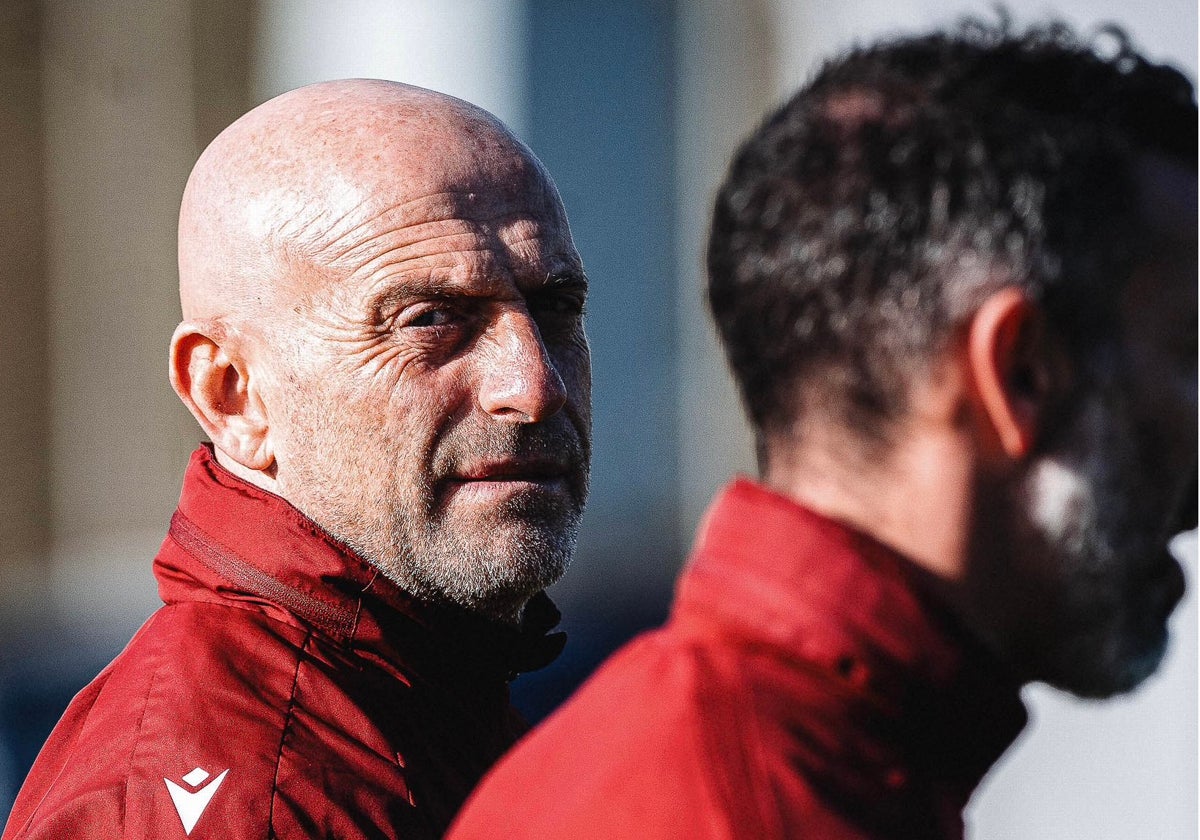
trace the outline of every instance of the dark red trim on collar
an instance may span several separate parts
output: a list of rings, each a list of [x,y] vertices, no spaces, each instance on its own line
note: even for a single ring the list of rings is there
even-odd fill
[[[354,630],[354,615],[287,586],[218,544],[200,530],[185,514],[177,510],[171,520],[169,534],[183,548],[215,572],[234,584],[280,605],[309,622],[317,625],[336,637],[350,637]]]

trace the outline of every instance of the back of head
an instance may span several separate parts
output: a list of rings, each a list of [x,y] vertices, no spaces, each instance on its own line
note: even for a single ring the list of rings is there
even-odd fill
[[[710,304],[761,447],[772,436],[797,437],[800,421],[817,415],[851,430],[860,441],[886,443],[891,422],[904,414],[906,385],[965,316],[999,285],[1016,285],[1041,304],[1068,345],[1080,352],[1107,334],[1115,294],[1146,241],[1136,211],[1134,165],[1145,155],[1160,155],[1195,171],[1197,113],[1192,86],[1178,71],[1142,59],[1119,30],[1106,28],[1088,43],[1059,23],[1014,32],[1006,20],[994,25],[968,20],[953,32],[893,40],[858,48],[826,64],[812,81],[764,123],[739,150],[717,197],[708,252]]]

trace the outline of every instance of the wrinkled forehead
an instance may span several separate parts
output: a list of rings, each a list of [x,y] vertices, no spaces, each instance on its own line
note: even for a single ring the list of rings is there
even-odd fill
[[[277,294],[309,288],[323,269],[389,231],[412,228],[419,238],[421,224],[442,219],[527,219],[536,230],[561,232],[570,243],[564,212],[555,189],[537,158],[490,115],[459,100],[399,86],[356,82],[295,91],[256,109],[224,132],[201,157],[185,191],[179,230],[181,296],[186,317],[234,312],[240,305],[282,304]]]
[[[259,195],[256,215],[263,220],[261,234],[306,251],[320,249],[356,230],[367,235],[376,224],[396,225],[421,219],[520,214],[561,222],[563,213],[558,196],[539,162],[501,127],[480,119],[418,117],[326,131],[311,155],[294,154]]]

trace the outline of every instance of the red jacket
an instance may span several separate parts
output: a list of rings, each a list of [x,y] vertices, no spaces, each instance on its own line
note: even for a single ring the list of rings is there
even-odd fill
[[[1016,684],[916,591],[913,567],[888,549],[744,479],[727,488],[707,516],[667,626],[632,642],[601,668],[573,698],[502,760],[472,796],[449,835],[452,840],[509,840],[559,838],[607,840],[833,838],[956,838],[962,835],[961,809],[983,774],[1026,722]]]
[[[53,840],[301,838],[438,838],[477,779],[523,729],[508,703],[507,682],[515,671],[543,666],[561,649],[561,637],[544,635],[558,615],[544,595],[536,601],[525,634],[415,604],[370,566],[281,499],[239,480],[218,465],[207,447],[194,453],[170,530],[153,567],[165,605],[150,618],[115,661],[75,698],[43,749],[14,804],[3,840]]]

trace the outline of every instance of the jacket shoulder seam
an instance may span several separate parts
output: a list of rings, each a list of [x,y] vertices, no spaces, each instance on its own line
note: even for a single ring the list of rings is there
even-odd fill
[[[702,647],[693,645],[692,656],[699,680],[695,688],[696,703],[706,721],[730,721],[750,719],[748,727],[740,727],[737,737],[716,742],[727,729],[723,726],[699,726],[695,732],[701,754],[706,756],[713,771],[708,777],[710,791],[722,805],[727,836],[737,836],[749,826],[755,827],[752,836],[767,838],[781,836],[777,830],[769,832],[767,824],[776,822],[763,813],[764,804],[761,800],[765,785],[769,790],[769,781],[761,778],[761,767],[755,754],[761,747],[752,701],[737,680],[731,680],[719,665],[708,657]],[[751,779],[750,789],[756,793],[749,802],[735,793],[734,779]]]
[[[272,784],[267,823],[267,840],[276,836],[274,824],[274,815],[275,805],[278,795],[283,752],[294,718],[300,673],[313,633],[310,629],[306,634],[298,652],[291,690],[289,695],[287,708],[284,715],[279,744],[276,756],[274,778]]]
[[[121,824],[127,830],[127,816],[129,808],[129,782],[134,768],[134,758],[141,743],[146,717],[150,703],[150,698],[163,670],[163,665],[161,661],[153,670],[151,677],[147,682],[147,687],[141,702],[141,709],[127,761],[127,768],[122,777],[124,790],[121,799]]]

